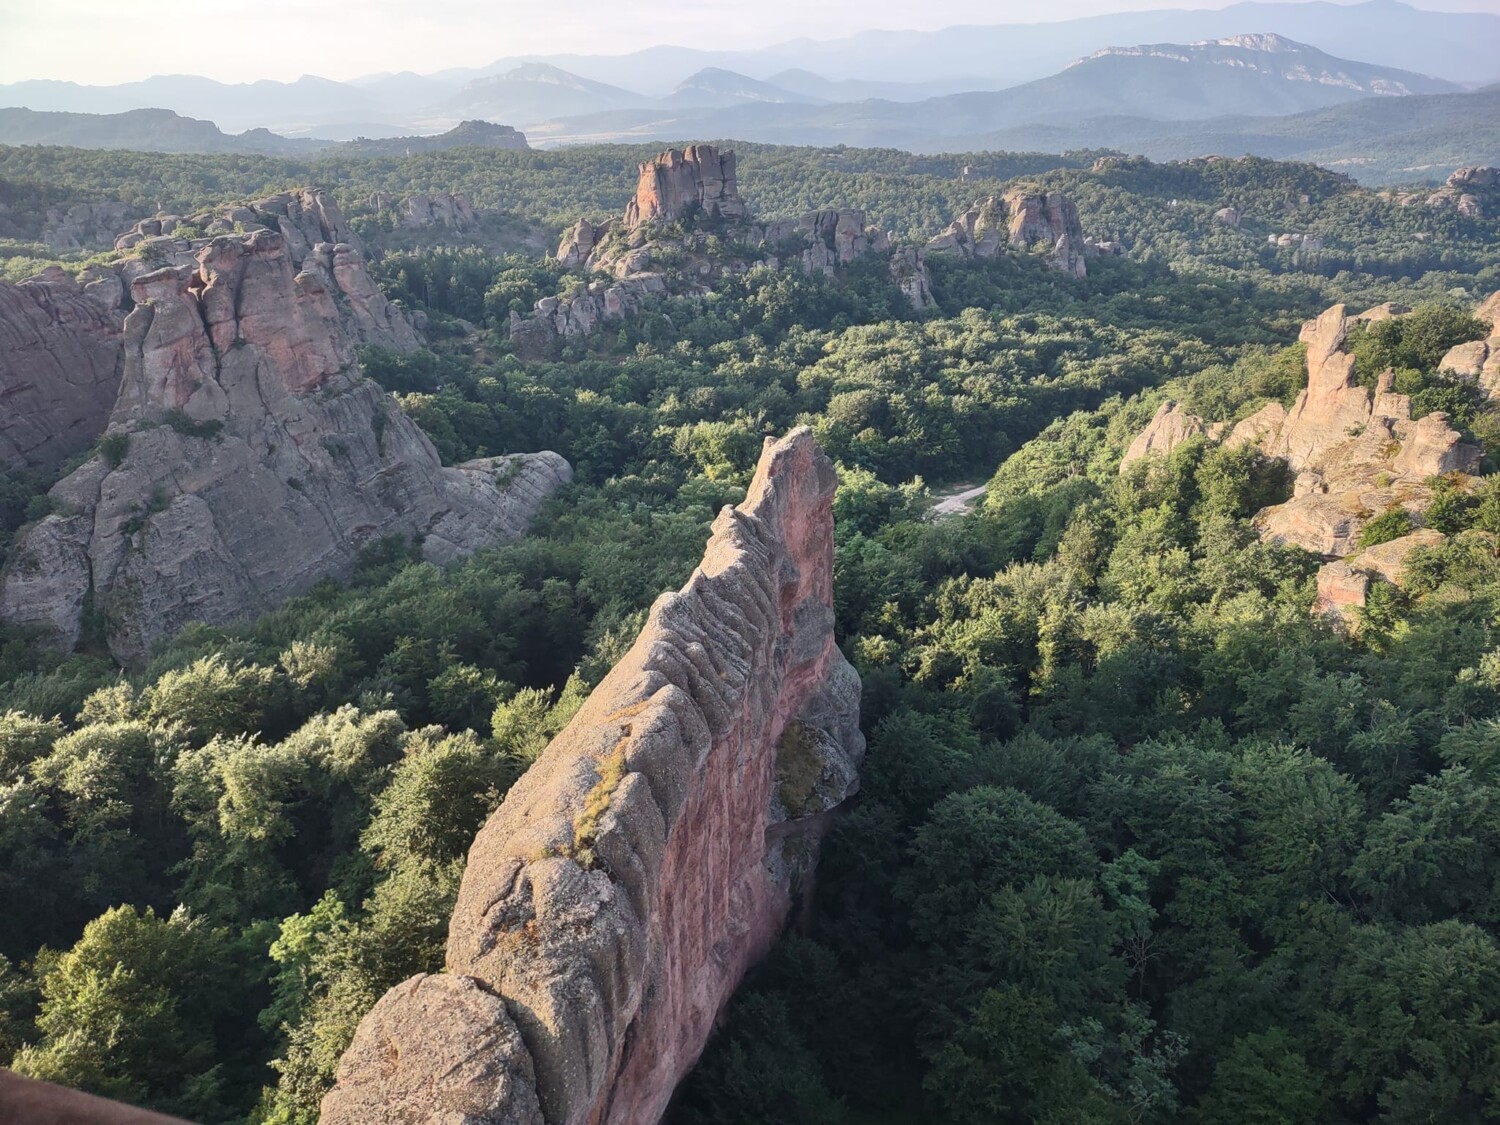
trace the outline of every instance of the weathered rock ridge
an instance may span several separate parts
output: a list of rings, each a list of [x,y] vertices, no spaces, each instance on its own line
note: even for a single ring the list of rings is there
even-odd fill
[[[327,577],[347,574],[363,546],[385,536],[421,537],[424,556],[440,563],[524,531],[541,501],[571,474],[565,461],[550,453],[484,460],[444,469],[431,443],[389,397],[359,372],[338,294],[339,247],[309,247],[298,271],[287,238],[267,230],[215,238],[199,250],[193,266],[169,266],[134,279],[133,309],[124,321],[120,386],[102,452],[58,484],[50,495],[61,510],[33,527],[17,545],[0,585],[0,618],[46,629],[65,647],[78,643],[90,607],[103,621],[104,640],[123,663],[138,662],[156,642],[192,621],[225,622],[269,607]]]
[[[1076,207],[1066,196],[1056,192],[1037,193],[1016,190],[980,202],[956,219],[944,232],[928,242],[925,249],[927,254],[947,254],[973,258],[994,258],[1011,250],[1042,251],[1055,268],[1078,277],[1087,276],[1085,256],[1092,248],[1086,241]]]
[[[1441,369],[1459,378],[1475,383],[1492,399],[1500,396],[1500,290],[1478,305],[1474,316],[1491,327],[1487,339],[1457,345],[1448,351],[1439,364]]]
[[[344,329],[357,343],[374,345],[400,352],[412,352],[423,346],[412,313],[387,300],[366,269],[363,245],[328,192],[309,187],[194,216],[161,215],[139,222],[115,240],[116,250],[135,250],[140,259],[124,270],[128,282],[159,266],[191,266],[211,240],[223,235],[265,229],[280,234],[292,263],[302,270],[318,272],[337,301]]]
[[[1433,499],[1431,478],[1448,474],[1468,475],[1477,472],[1484,451],[1462,440],[1443,412],[1433,412],[1413,421],[1409,397],[1393,392],[1391,373],[1382,375],[1373,394],[1355,381],[1354,358],[1343,349],[1349,327],[1359,319],[1380,320],[1402,312],[1383,305],[1354,318],[1339,304],[1303,326],[1300,340],[1307,345],[1308,384],[1289,411],[1277,402],[1267,404],[1223,434],[1223,423],[1214,428],[1172,403],[1164,403],[1148,427],[1134,441],[1122,462],[1121,471],[1149,453],[1165,453],[1199,434],[1232,446],[1253,445],[1267,456],[1282,459],[1296,475],[1292,499],[1257,513],[1256,524],[1262,539],[1295,545],[1327,557],[1345,557],[1357,550],[1360,531],[1375,515],[1400,507],[1418,523]]]
[[[416,976],[389,991],[361,1023],[321,1109],[324,1125],[382,1122],[506,1122],[515,1125],[649,1125],[660,1118],[678,1080],[690,1069],[743,972],[767,950],[787,919],[798,876],[812,866],[828,813],[854,793],[864,742],[858,728],[859,680],[833,643],[831,596],[833,467],[805,429],[766,446],[745,502],[718,517],[703,561],[682,590],[659,598],[633,647],[511,792],[472,845],[449,935],[445,974]]]
[[[119,386],[121,319],[108,302],[85,290],[64,270],[54,267],[18,284],[0,283],[0,462],[15,467],[54,469],[74,454],[88,448],[104,430]]]

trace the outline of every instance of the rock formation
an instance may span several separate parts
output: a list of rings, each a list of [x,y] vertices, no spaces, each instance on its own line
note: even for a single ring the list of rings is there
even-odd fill
[[[1320,569],[1317,578],[1317,596],[1313,611],[1341,629],[1351,630],[1357,627],[1359,609],[1366,605],[1370,588],[1380,580],[1401,587],[1406,565],[1415,549],[1439,545],[1447,537],[1434,529],[1420,529],[1412,534],[1369,548],[1347,558],[1329,562]]]
[[[1454,208],[1461,217],[1475,219],[1494,216],[1500,209],[1500,167],[1460,167],[1450,175],[1442,188],[1432,191],[1383,193],[1402,206],[1424,206],[1435,209]]]
[[[279,233],[294,266],[320,273],[338,302],[345,330],[356,342],[402,352],[413,352],[422,346],[412,314],[387,300],[366,269],[363,245],[344,218],[332,196],[321,189],[309,188],[189,217],[161,215],[140,222],[116,239],[117,250],[134,250],[140,259],[124,269],[129,281],[159,266],[190,266],[214,237],[265,228]]]
[[[460,232],[471,230],[478,224],[478,217],[469,198],[461,193],[415,193],[398,199],[390,193],[378,192],[371,195],[365,202],[370,210],[378,212],[394,212],[399,225],[406,228],[441,226]]]
[[[626,228],[631,230],[648,223],[677,221],[695,207],[708,217],[718,216],[727,219],[744,219],[749,214],[738,192],[735,154],[731,150],[722,153],[712,144],[697,144],[682,150],[670,149],[639,166],[639,179],[635,197],[626,207],[624,219]]]
[[[390,990],[361,1023],[321,1109],[323,1125],[449,1121],[550,1125],[649,1125],[660,1118],[677,1082],[693,1064],[742,975],[767,950],[787,920],[799,878],[811,868],[830,813],[855,792],[863,742],[858,727],[859,680],[833,642],[831,601],[833,468],[805,428],[766,446],[746,500],[718,517],[703,562],[681,591],[659,598],[633,647],[511,792],[472,845],[450,929],[445,974],[419,975]]]
[[[944,232],[927,243],[927,254],[948,254],[971,258],[994,258],[1010,250],[1042,250],[1056,268],[1078,277],[1087,275],[1085,256],[1088,246],[1075,205],[1066,196],[1056,192],[1035,193],[1018,189],[980,202],[956,219]]]
[[[1130,465],[1150,455],[1166,455],[1179,446],[1196,437],[1217,438],[1223,428],[1222,423],[1211,426],[1202,419],[1186,411],[1178,403],[1166,399],[1160,405],[1148,426],[1134,440],[1128,448],[1122,460],[1120,470],[1123,475]]]
[[[1296,475],[1292,499],[1259,512],[1255,522],[1263,539],[1294,545],[1328,557],[1344,557],[1357,550],[1359,535],[1368,520],[1392,508],[1401,508],[1418,523],[1432,500],[1431,477],[1448,474],[1470,475],[1478,471],[1483,450],[1462,440],[1442,411],[1413,420],[1408,396],[1393,393],[1391,373],[1382,375],[1373,394],[1355,381],[1353,357],[1343,350],[1349,326],[1359,319],[1378,320],[1402,313],[1385,305],[1354,318],[1339,304],[1302,327],[1301,339],[1307,346],[1308,385],[1288,412],[1280,403],[1270,403],[1235,425],[1224,439],[1226,446],[1253,445],[1267,456],[1282,459]],[[1194,435],[1218,436],[1200,420],[1171,404],[1164,404],[1146,430],[1132,444],[1126,458],[1133,461],[1149,453],[1165,453]]]
[[[89,447],[104,430],[118,390],[121,322],[110,300],[85,290],[61,268],[53,267],[38,276],[14,285],[0,281],[0,463],[15,467],[54,469],[69,457]]]
[[[622,218],[596,223],[584,218],[564,233],[556,255],[563,265],[614,279],[592,282],[581,293],[541,299],[530,316],[511,316],[511,342],[523,359],[552,355],[560,339],[588,335],[605,322],[639,309],[651,297],[669,293],[669,276],[656,267],[659,258],[670,257],[674,263],[674,281],[690,295],[705,295],[715,281],[744,273],[760,263],[779,268],[790,266],[830,275],[868,255],[891,257],[891,276],[917,310],[935,305],[921,252],[893,254],[891,234],[868,224],[863,210],[815,210],[795,219],[761,222],[751,219],[738,192],[734,153],[699,144],[682,151],[672,149],[641,165],[638,191]],[[742,254],[725,254],[726,242],[746,250]],[[686,231],[669,225],[686,220]]]
[[[134,279],[133,310],[124,321],[122,379],[102,451],[51,491],[62,510],[35,525],[17,545],[0,585],[0,618],[45,628],[65,647],[78,642],[89,606],[103,617],[104,640],[123,663],[139,662],[156,643],[191,621],[225,622],[269,607],[324,578],[348,574],[363,546],[386,536],[421,537],[423,556],[444,563],[485,545],[523,533],[542,499],[571,475],[566,462],[550,453],[478,461],[443,469],[431,443],[382,390],[359,373],[340,303],[340,259],[352,246],[310,246],[298,271],[287,237],[267,230],[215,238],[199,250],[193,267],[166,267]]]
[[[1440,361],[1440,369],[1458,378],[1475,383],[1492,399],[1500,396],[1500,292],[1496,292],[1478,306],[1474,316],[1491,327],[1489,335],[1485,340],[1462,343],[1451,348]]]
[[[79,203],[67,208],[59,207],[48,208],[45,222],[40,233],[40,241],[52,248],[61,250],[102,249],[112,245],[116,233],[128,224],[132,213],[140,213],[123,202],[113,201]]]

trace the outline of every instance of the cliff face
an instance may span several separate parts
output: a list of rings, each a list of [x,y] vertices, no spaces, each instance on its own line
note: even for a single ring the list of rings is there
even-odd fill
[[[267,608],[324,578],[348,573],[364,545],[387,535],[422,536],[425,556],[441,563],[524,531],[541,500],[571,475],[567,463],[553,453],[490,459],[444,469],[429,441],[377,386],[359,374],[338,293],[339,249],[322,258],[314,246],[297,271],[284,237],[262,229],[252,234],[218,237],[199,251],[194,267],[166,267],[132,282],[133,310],[124,321],[122,379],[102,453],[53,488],[62,511],[40,522],[19,542],[0,585],[0,617],[43,627],[69,648],[80,639],[88,606],[102,615],[105,639],[118,659],[131,664],[190,621],[223,622]]]
[[[681,591],[660,598],[631,650],[510,794],[473,843],[450,930],[446,974],[417,976],[391,990],[363,1020],[322,1108],[325,1125],[365,1122],[487,1121],[534,1125],[645,1125],[658,1120],[746,969],[765,952],[785,923],[798,877],[813,865],[826,816],[855,792],[864,743],[858,728],[859,680],[833,643],[831,606],[833,469],[806,429],[767,445],[745,503],[719,515],[703,562]]]
[[[119,384],[121,321],[109,304],[84,291],[65,271],[55,268],[15,285],[0,282],[0,462],[16,467],[54,469],[73,454],[89,447],[104,430]]]

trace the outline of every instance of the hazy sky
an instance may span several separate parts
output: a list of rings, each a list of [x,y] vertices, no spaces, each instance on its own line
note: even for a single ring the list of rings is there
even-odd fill
[[[104,85],[164,73],[196,73],[234,82],[266,78],[289,80],[308,73],[342,80],[373,72],[401,70],[428,72],[452,66],[478,66],[510,54],[571,52],[617,54],[660,43],[713,48],[758,47],[797,37],[834,37],[869,28],[930,29],[962,23],[1036,22],[1136,8],[1227,6],[1215,0],[1059,0],[1043,5],[1015,0],[934,0],[913,6],[908,0],[414,0],[154,0],[138,6],[117,0],[0,0],[0,82],[41,77]],[[1416,0],[1415,7],[1500,12],[1500,0]]]

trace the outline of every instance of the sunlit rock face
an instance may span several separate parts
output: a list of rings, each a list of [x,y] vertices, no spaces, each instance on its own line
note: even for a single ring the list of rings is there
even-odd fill
[[[660,597],[636,643],[504,801],[472,846],[449,933],[446,973],[415,977],[391,990],[363,1020],[322,1109],[326,1125],[443,1120],[562,1125],[644,1125],[658,1120],[747,968],[765,953],[787,920],[799,879],[811,869],[830,814],[854,793],[864,742],[858,728],[859,680],[834,644],[832,598],[834,469],[807,430],[767,444],[745,503],[720,514],[702,562],[682,590]]]

